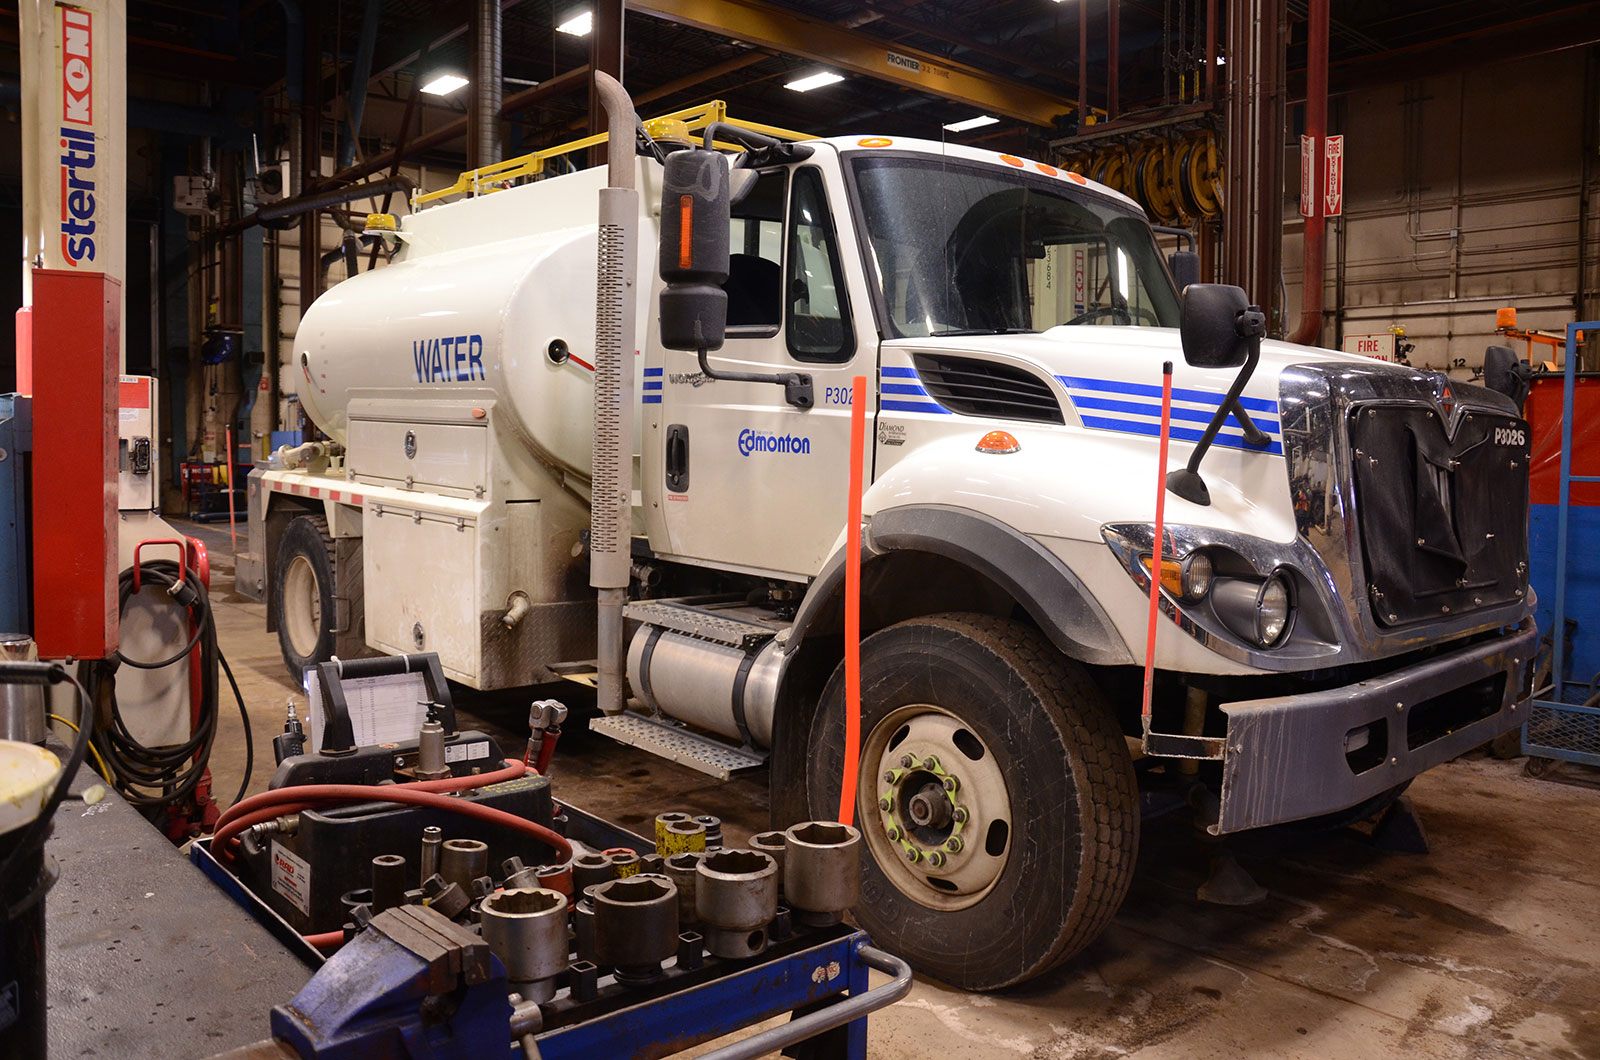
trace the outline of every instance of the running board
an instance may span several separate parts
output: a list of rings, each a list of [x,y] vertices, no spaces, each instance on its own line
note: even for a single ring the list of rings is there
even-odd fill
[[[589,730],[693,769],[720,780],[729,780],[733,774],[762,766],[766,761],[766,755],[694,733],[676,724],[631,713],[592,718]]]

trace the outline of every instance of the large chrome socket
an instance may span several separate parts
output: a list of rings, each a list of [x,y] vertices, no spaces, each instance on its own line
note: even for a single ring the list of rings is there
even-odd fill
[[[574,894],[582,895],[592,886],[614,878],[611,857],[598,853],[586,853],[575,856],[571,862],[572,887]]]
[[[473,880],[489,874],[488,847],[482,841],[467,839],[449,839],[442,844],[439,873],[447,883],[454,883],[470,894]]]
[[[718,957],[739,958],[756,955],[764,950],[767,940],[766,928],[776,914],[778,890],[777,865],[770,855],[758,851],[729,849],[707,853],[697,867],[695,905],[709,952]]]
[[[786,835],[783,831],[769,831],[756,834],[750,840],[748,848],[768,854],[776,862],[779,885],[780,900],[783,894]]]
[[[825,926],[838,923],[844,913],[858,903],[860,894],[860,833],[852,827],[835,822],[813,821],[793,826],[785,832],[786,842],[784,889],[786,900],[799,923],[809,926]]]
[[[568,962],[567,916],[568,904],[565,896],[551,889],[527,888],[501,891],[484,897],[481,906],[481,932],[491,950],[506,966],[510,988],[527,999],[542,1003],[554,997],[557,977],[566,969]]]
[[[680,929],[699,921],[695,907],[696,884],[698,863],[704,858],[703,852],[691,851],[672,855],[665,860],[664,872],[674,883],[678,890],[678,896]]]
[[[602,883],[588,892],[594,907],[595,950],[597,963],[615,968],[618,983],[639,984],[655,981],[661,974],[661,962],[677,953],[679,929],[676,885],[665,875],[637,874]]]

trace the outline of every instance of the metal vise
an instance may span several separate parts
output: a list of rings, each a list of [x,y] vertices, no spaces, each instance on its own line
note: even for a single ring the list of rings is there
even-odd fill
[[[472,1060],[508,1054],[512,1014],[505,969],[481,937],[423,906],[400,906],[378,914],[364,930],[333,956],[290,1003],[273,1007],[271,1033],[303,1060],[364,1060],[375,1057],[425,1060]]]

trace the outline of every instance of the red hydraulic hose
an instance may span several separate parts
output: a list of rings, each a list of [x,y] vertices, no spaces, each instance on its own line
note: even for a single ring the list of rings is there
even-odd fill
[[[1153,546],[1150,569],[1150,590],[1144,672],[1142,714],[1144,729],[1148,733],[1152,706],[1155,646],[1158,627],[1158,602],[1164,529],[1164,515],[1170,427],[1173,364],[1169,361],[1163,363],[1163,393],[1158,455],[1158,488],[1156,502]]]
[[[543,734],[535,768],[540,775],[547,773],[561,733],[560,727],[553,727],[546,730]]]
[[[344,932],[339,930],[322,933],[302,936],[303,941],[316,948],[324,949],[342,944],[344,940]]]
[[[413,790],[438,793],[446,793],[472,789],[521,777],[528,769],[522,762],[512,762],[505,767],[492,773],[391,785],[345,785],[370,790],[373,801],[381,801],[386,793],[396,790]],[[236,803],[221,815],[217,823],[219,827],[262,806],[273,805],[282,800],[285,795],[303,791],[308,785],[269,790]]]
[[[861,524],[865,433],[865,376],[852,377],[849,496],[845,543],[845,632],[844,639],[846,687],[845,694],[845,743],[843,759],[843,771],[838,820],[845,825],[853,824],[860,753],[860,714],[861,708],[860,641]]]
[[[330,802],[384,802],[424,806],[455,813],[519,831],[555,849],[558,862],[571,858],[571,846],[565,838],[544,826],[498,809],[432,792],[396,785],[378,787],[365,785],[302,785],[270,792],[247,801],[268,800],[255,809],[221,825],[213,837],[212,850],[222,856],[232,858],[229,842],[251,825]]]

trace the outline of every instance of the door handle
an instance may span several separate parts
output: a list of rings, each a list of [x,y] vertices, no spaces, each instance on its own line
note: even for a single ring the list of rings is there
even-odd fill
[[[668,490],[675,493],[685,493],[689,486],[689,431],[686,424],[672,424],[667,428],[665,455],[665,479]]]

